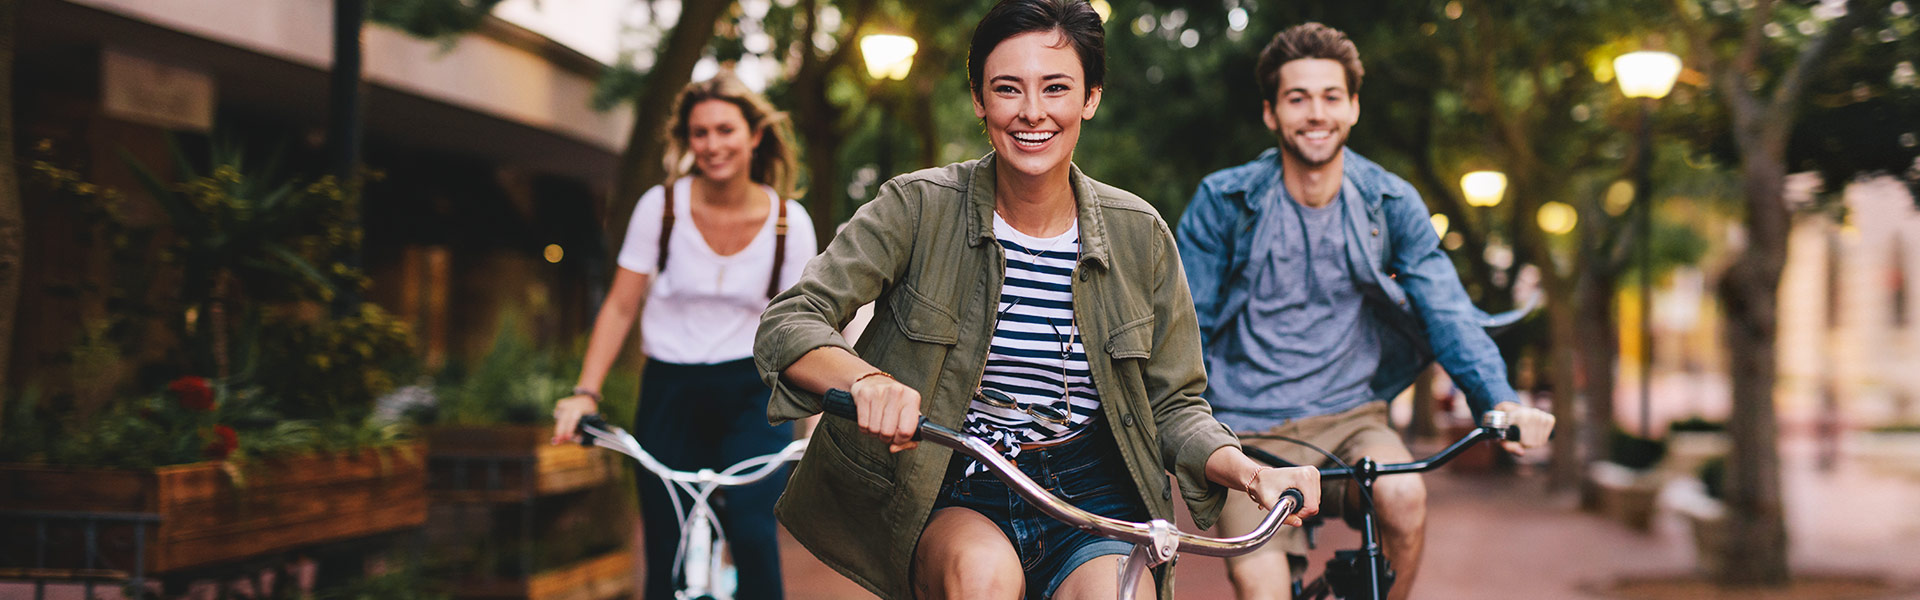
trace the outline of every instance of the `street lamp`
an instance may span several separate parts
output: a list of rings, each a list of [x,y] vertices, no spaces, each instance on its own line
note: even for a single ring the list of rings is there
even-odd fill
[[[891,34],[868,34],[860,38],[861,53],[869,75],[880,85],[885,85],[886,80],[905,80],[909,74],[918,43],[911,37]],[[879,134],[880,172],[883,181],[893,175],[892,154],[892,129],[887,123],[890,111],[885,96],[881,94],[880,113],[882,127]]]
[[[1504,173],[1497,171],[1475,171],[1464,174],[1461,179],[1461,186],[1468,205],[1476,207],[1493,207],[1500,203],[1507,185],[1507,178]]]
[[[1651,272],[1652,196],[1650,189],[1652,150],[1650,119],[1653,102],[1669,93],[1682,68],[1679,57],[1670,53],[1654,51],[1638,51],[1621,55],[1614,60],[1615,75],[1624,95],[1630,98],[1639,98],[1638,155],[1635,173],[1634,193],[1639,196],[1638,230],[1639,235],[1641,347],[1642,359],[1640,399],[1641,435],[1651,438],[1650,396],[1653,361],[1653,350],[1651,310],[1652,277]]]
[[[860,46],[864,62],[871,77],[877,80],[889,79],[896,80],[904,80],[911,69],[913,58],[917,51],[917,42],[909,36],[887,34],[870,34],[861,37]]]
[[[1557,201],[1549,201],[1540,206],[1536,214],[1536,219],[1539,226],[1544,232],[1555,235],[1563,235],[1572,231],[1577,223],[1578,219],[1577,211],[1570,205]]]

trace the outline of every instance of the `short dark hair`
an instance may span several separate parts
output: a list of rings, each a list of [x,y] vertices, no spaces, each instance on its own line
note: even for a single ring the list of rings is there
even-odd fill
[[[1344,32],[1316,22],[1309,22],[1280,31],[1262,51],[1256,69],[1256,79],[1265,102],[1277,99],[1281,66],[1296,59],[1327,59],[1340,63],[1345,71],[1349,94],[1358,94],[1365,71],[1357,48]]]
[[[1099,15],[1086,0],[1000,0],[978,23],[971,40],[967,61],[969,90],[977,99],[983,94],[984,64],[988,55],[1000,43],[1018,34],[1059,30],[1078,55],[1085,74],[1086,93],[1090,95],[1093,89],[1104,85],[1104,29]]]

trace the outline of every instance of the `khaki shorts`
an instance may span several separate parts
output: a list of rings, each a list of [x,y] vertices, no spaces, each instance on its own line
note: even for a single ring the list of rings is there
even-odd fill
[[[1345,412],[1297,419],[1255,434],[1284,436],[1308,442],[1337,456],[1351,465],[1366,456],[1395,458],[1382,462],[1395,462],[1409,453],[1399,435],[1390,425],[1387,403],[1374,401]],[[1266,515],[1243,493],[1236,492],[1229,495],[1219,522],[1222,535],[1239,535],[1254,529]],[[1359,528],[1361,516],[1357,501],[1347,502],[1349,497],[1358,495],[1349,480],[1327,481],[1321,491],[1321,515],[1328,517],[1341,516],[1352,526]],[[1243,438],[1243,445],[1260,448],[1294,464],[1328,468],[1338,466],[1318,452],[1289,441]],[[1304,528],[1283,527],[1273,540],[1248,557],[1284,550],[1287,554],[1306,555],[1308,547]]]

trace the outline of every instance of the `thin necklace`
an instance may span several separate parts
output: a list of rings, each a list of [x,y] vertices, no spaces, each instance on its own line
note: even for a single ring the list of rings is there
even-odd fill
[[[1060,362],[1062,393],[1061,400],[1065,407],[1061,412],[1065,417],[1059,420],[1051,421],[1064,426],[1071,418],[1071,389],[1068,365],[1071,354],[1071,347],[1077,338],[1077,328],[1069,321],[1069,332],[1063,339],[1059,327],[1051,317],[1043,317],[1060,344]],[[1068,235],[1067,231],[1052,239],[1048,248],[1036,252],[1018,244],[1014,244],[1037,265],[1041,255],[1053,251],[1067,239],[1078,237]],[[1020,298],[1015,296],[1015,301],[1001,311],[1002,317],[1019,303]],[[999,215],[1004,222],[1004,215]],[[1012,229],[1011,223],[1007,226]]]

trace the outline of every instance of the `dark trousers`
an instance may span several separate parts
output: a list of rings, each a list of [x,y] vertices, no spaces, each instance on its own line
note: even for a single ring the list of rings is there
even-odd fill
[[[777,452],[792,440],[792,425],[768,426],[766,412],[770,391],[759,379],[751,358],[710,365],[689,365],[650,361],[646,368],[633,431],[640,445],[668,467],[676,470],[721,469],[748,458]],[[738,575],[737,600],[778,600],[783,594],[774,505],[784,488],[788,474],[783,471],[753,485],[720,490],[712,503],[723,529]],[[647,571],[644,597],[649,600],[672,600],[679,583],[672,568],[682,531],[668,491],[661,480],[642,469],[638,471]]]

